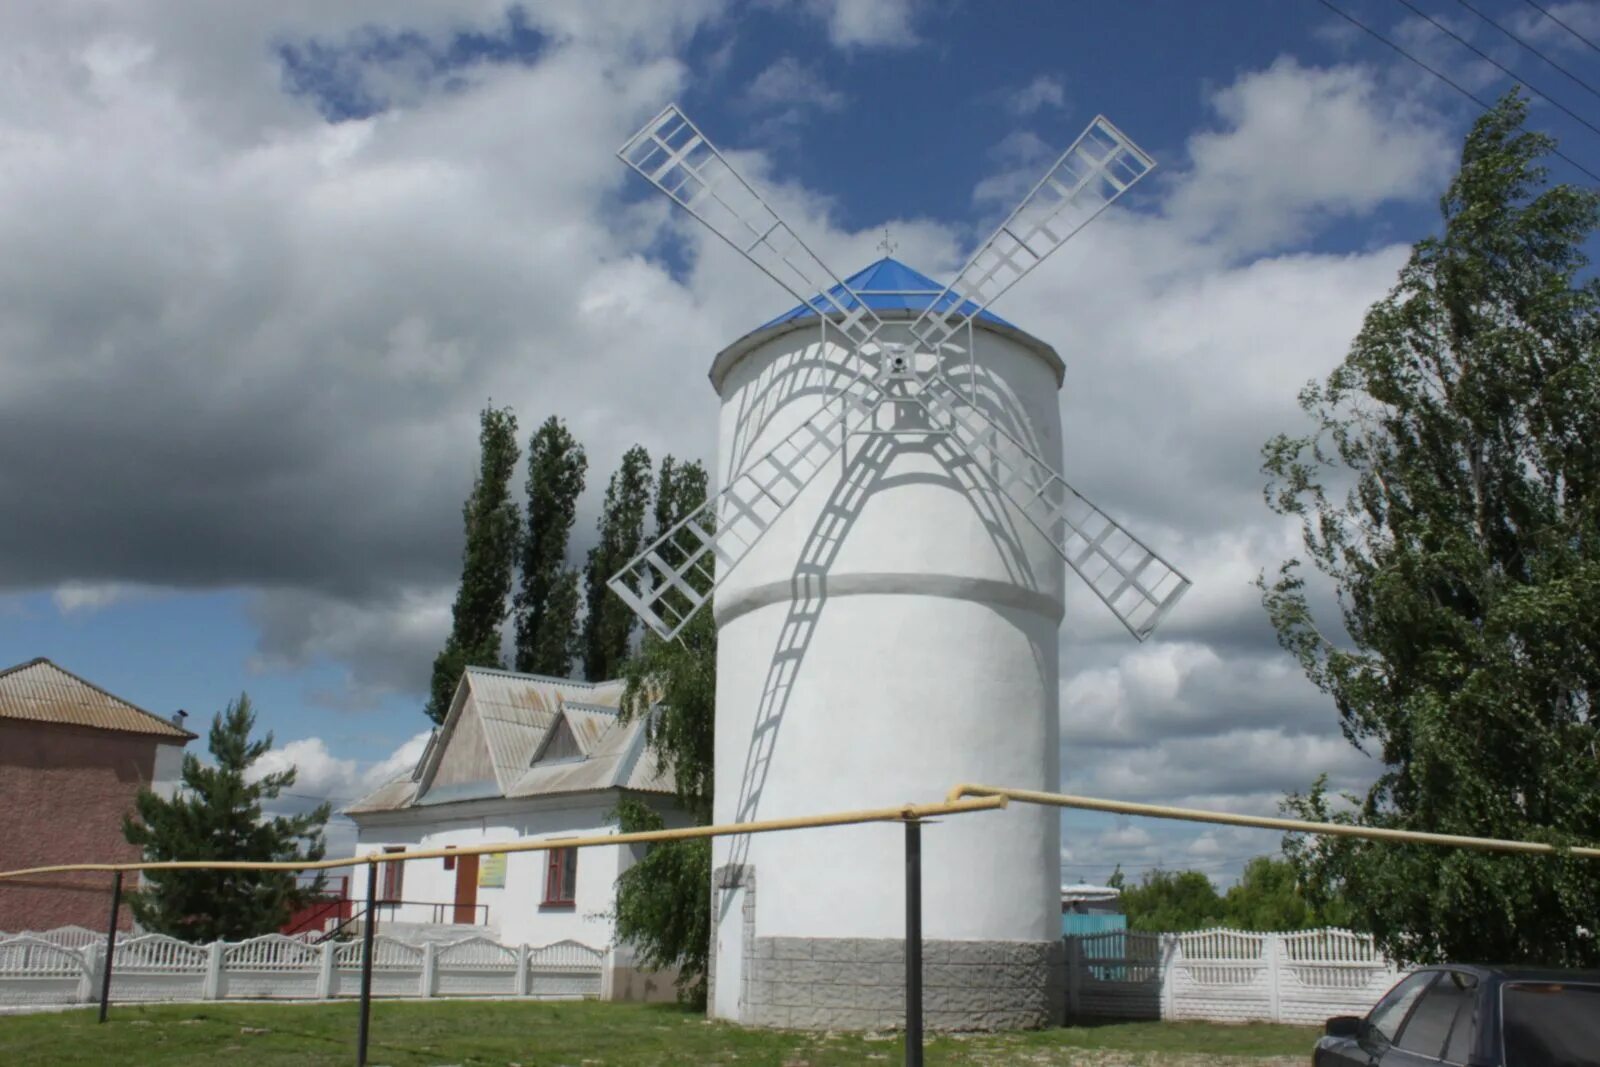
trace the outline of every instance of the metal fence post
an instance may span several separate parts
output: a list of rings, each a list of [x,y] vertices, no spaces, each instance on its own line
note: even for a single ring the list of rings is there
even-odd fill
[[[361,978],[358,1035],[357,1067],[366,1067],[369,1039],[376,905],[376,892],[378,865],[369,859],[367,866],[367,878]]]
[[[114,872],[110,913],[101,978],[101,987],[98,1022],[102,1024],[107,1021],[118,917],[121,904],[122,881],[123,873],[120,869]]]
[[[905,822],[905,911],[906,925],[905,948],[906,976],[906,1042],[905,1067],[923,1067],[923,1036],[921,847],[920,822],[908,818]]]

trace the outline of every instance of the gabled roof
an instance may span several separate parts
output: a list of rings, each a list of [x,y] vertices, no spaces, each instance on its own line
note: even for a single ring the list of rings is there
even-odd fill
[[[166,719],[145,710],[60,667],[43,656],[0,671],[0,718],[78,726],[151,736],[162,742],[185,743],[197,736]]]
[[[857,306],[857,301],[848,292],[853,291],[866,306],[876,311],[899,310],[925,311],[944,292],[945,287],[922,273],[893,258],[884,257],[845,279],[843,284],[830,287],[829,296],[849,310]],[[833,306],[819,295],[762,325],[759,330],[806,317],[815,317]],[[1008,326],[1013,326],[987,309],[977,314],[977,320]],[[939,309],[948,308],[956,302],[953,295],[940,300]],[[967,300],[960,309],[964,314],[971,314],[977,306]]]
[[[673,782],[654,773],[654,758],[640,758],[645,740],[644,717],[621,723],[619,708],[625,685],[621,680],[593,683],[474,667],[465,670],[448,714],[413,772],[386,784],[345,810],[354,814],[407,809],[464,800],[518,797],[612,789],[673,793]]]

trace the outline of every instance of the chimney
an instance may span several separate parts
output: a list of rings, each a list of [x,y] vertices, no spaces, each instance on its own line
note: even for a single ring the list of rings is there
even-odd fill
[[[171,717],[171,722],[181,729],[185,728],[184,724],[188,714],[186,710],[179,708]]]

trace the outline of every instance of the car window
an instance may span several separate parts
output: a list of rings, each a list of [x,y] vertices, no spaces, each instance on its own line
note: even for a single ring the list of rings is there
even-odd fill
[[[1477,1024],[1476,1010],[1478,1001],[1477,978],[1452,971],[1451,977],[1466,989],[1467,994],[1462,1000],[1445,1049],[1443,1059],[1447,1064],[1464,1065],[1473,1047]]]
[[[1504,1017],[1504,1054],[1506,1067],[1600,1067],[1600,984],[1517,982],[1502,987],[1502,1009]]]
[[[1466,977],[1455,972],[1439,972],[1432,983],[1427,986],[1404,1023],[1395,1042],[1396,1047],[1435,1059],[1440,1059],[1457,1017],[1472,998],[1473,989],[1462,980]]]
[[[1384,1040],[1392,1043],[1411,1008],[1421,994],[1437,977],[1438,972],[1428,971],[1410,976],[1397,985],[1373,1008],[1368,1017],[1369,1024]]]

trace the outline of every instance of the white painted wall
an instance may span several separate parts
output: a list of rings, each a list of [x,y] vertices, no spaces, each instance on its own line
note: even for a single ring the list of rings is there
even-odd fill
[[[606,817],[616,802],[613,796],[566,799],[557,798],[520,802],[499,801],[453,804],[407,811],[401,824],[392,816],[367,821],[358,832],[358,852],[380,852],[385,845],[418,848],[466,847],[509,840],[550,839],[607,834],[615,831],[615,822]],[[502,944],[542,945],[567,938],[601,949],[613,940],[614,882],[633,858],[627,847],[598,847],[579,852],[575,907],[543,907],[546,853],[525,852],[508,854],[505,888],[478,887],[477,902],[488,905],[489,924]],[[405,900],[447,903],[454,901],[456,871],[445,869],[441,858],[407,862],[402,893]],[[396,908],[395,921],[429,922],[434,910],[425,906]],[[355,872],[351,892],[356,901],[364,900],[366,869]]]
[[[856,511],[830,557],[827,510],[845,472],[877,438],[855,437],[726,578],[715,603],[720,628],[715,821],[726,822],[940,799],[957,781],[988,781],[1052,790],[1059,786],[1057,633],[1062,610],[1063,563],[1046,542],[983,483],[962,484],[962,467],[905,439],[866,492],[832,500]],[[903,828],[875,825],[716,840],[713,862],[756,865],[756,936],[903,937]],[[1059,936],[1058,865],[1059,820],[1056,810],[1025,806],[1001,813],[962,816],[924,829],[924,925],[929,938],[1049,940]],[[723,480],[763,453],[823,403],[827,363],[840,360],[813,326],[771,338],[734,365],[722,383],[719,467]],[[997,332],[976,330],[983,405],[1051,462],[1059,463],[1061,440],[1056,371],[1041,355]]]
[[[150,787],[151,791],[161,797],[169,799],[174,796],[182,785],[182,762],[185,748],[180,745],[156,744]]]

